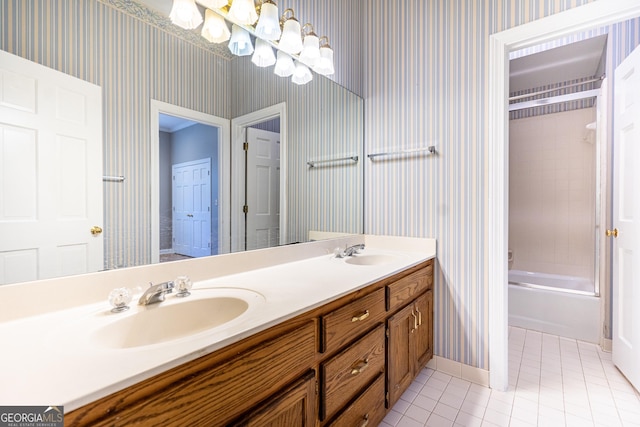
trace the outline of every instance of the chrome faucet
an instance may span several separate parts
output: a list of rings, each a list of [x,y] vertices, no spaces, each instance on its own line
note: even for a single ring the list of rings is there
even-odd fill
[[[336,254],[336,258],[343,258],[351,256],[358,253],[358,251],[363,250],[364,250],[365,246],[364,244],[358,244],[346,248],[345,250]]]
[[[161,302],[165,300],[165,295],[172,292],[174,285],[174,281],[169,281],[154,285],[151,282],[149,288],[143,293],[139,300],[139,305],[148,305]]]

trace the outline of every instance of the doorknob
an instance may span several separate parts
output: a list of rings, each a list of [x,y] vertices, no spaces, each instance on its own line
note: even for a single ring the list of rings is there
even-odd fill
[[[187,214],[187,217],[193,217],[193,214]]]
[[[606,236],[608,237],[612,237],[617,238],[618,234],[618,232],[617,228],[612,229],[614,230],[606,230]]]
[[[98,226],[93,226],[90,230],[91,234],[94,235],[98,235],[102,233],[102,228]]]

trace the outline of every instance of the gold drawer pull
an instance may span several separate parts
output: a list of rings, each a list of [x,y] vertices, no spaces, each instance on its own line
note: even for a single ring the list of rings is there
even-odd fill
[[[368,413],[364,415],[363,420],[359,426],[360,427],[366,427],[368,425],[369,419],[369,415]]]
[[[422,324],[422,315],[421,313],[417,308],[416,306],[415,311],[417,312],[418,316],[418,326],[421,326]]]
[[[368,359],[366,359],[364,360],[359,362],[357,366],[352,368],[351,373],[351,375],[357,375],[361,373],[364,369],[368,367]]]
[[[364,313],[358,316],[356,316],[352,317],[351,321],[353,322],[362,321],[368,318],[370,314],[369,310],[366,310]]]

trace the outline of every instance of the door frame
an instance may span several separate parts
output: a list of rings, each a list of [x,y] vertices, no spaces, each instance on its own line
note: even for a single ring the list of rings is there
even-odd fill
[[[219,160],[218,171],[218,190],[220,203],[218,205],[219,213],[218,218],[218,253],[228,253],[230,249],[230,186],[225,177],[231,177],[230,166],[230,148],[228,143],[230,136],[230,121],[226,119],[153,99],[150,100],[150,127],[149,131],[151,144],[150,153],[151,192],[150,196],[151,210],[151,263],[159,263],[160,231],[159,200],[159,114],[166,114],[194,121],[216,127],[218,131],[218,156]]]
[[[491,35],[489,41],[489,53],[488,128],[485,134],[487,138],[487,162],[489,199],[487,206],[488,269],[487,274],[489,298],[489,373],[490,387],[499,390],[506,390],[508,386],[508,317],[507,290],[508,206],[508,100],[509,52],[573,34],[631,19],[640,16],[640,3],[636,0],[597,1],[556,14]]]
[[[232,166],[231,199],[231,251],[236,252],[242,250],[244,227],[243,228],[244,216],[242,208],[244,201],[244,187],[245,183],[244,168],[244,157],[243,144],[246,139],[245,128],[278,117],[280,118],[280,227],[280,244],[286,243],[287,229],[287,178],[287,130],[286,101],[232,119],[231,124],[232,133],[231,142],[231,162]]]

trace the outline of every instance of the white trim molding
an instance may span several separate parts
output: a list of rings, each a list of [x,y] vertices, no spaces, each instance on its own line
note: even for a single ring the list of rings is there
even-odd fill
[[[488,229],[490,262],[488,268],[489,294],[489,357],[490,387],[499,390],[506,390],[508,386],[508,316],[507,293],[508,201],[508,82],[509,52],[580,32],[623,21],[640,16],[640,2],[636,0],[600,0],[531,22],[490,36],[489,51],[490,68],[489,79],[488,165],[489,171]]]

